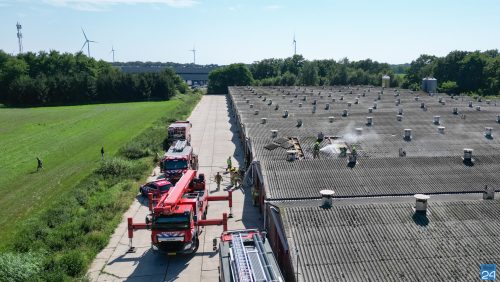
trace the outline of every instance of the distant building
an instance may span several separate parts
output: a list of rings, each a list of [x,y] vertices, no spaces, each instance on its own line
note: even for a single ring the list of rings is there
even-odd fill
[[[196,65],[188,64],[184,65],[178,64],[174,65],[170,65],[163,63],[150,64],[148,63],[140,63],[135,64],[131,63],[127,63],[123,65],[114,64],[124,72],[129,73],[152,73],[159,72],[169,67],[173,68],[176,73],[190,86],[204,86],[208,84],[208,74],[219,66],[213,65]]]
[[[431,93],[436,93],[437,91],[437,81],[435,78],[431,77],[427,77],[422,80],[422,89],[424,92]]]

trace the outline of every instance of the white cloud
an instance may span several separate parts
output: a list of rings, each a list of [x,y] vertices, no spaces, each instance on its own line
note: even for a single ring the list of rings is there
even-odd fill
[[[130,5],[139,4],[165,5],[178,8],[183,8],[195,6],[199,3],[197,0],[44,0],[45,3],[56,6],[73,8],[78,10],[91,11],[101,11],[112,5],[121,5],[126,4]]]

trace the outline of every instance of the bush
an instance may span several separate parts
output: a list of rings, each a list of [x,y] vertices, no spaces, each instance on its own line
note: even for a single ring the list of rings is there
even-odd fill
[[[95,172],[105,178],[132,178],[137,180],[141,178],[142,174],[147,168],[147,167],[144,163],[136,162],[131,161],[119,158],[110,158],[112,159],[107,159],[103,161],[101,165]]]
[[[149,148],[141,147],[139,144],[136,143],[127,145],[120,150],[120,154],[129,159],[137,159],[149,156],[151,155],[151,151]]]
[[[81,252],[77,250],[72,250],[62,256],[58,262],[58,264],[63,271],[69,276],[74,277],[76,277],[82,274],[85,270],[85,268],[86,264],[84,255]]]
[[[29,252],[20,254],[6,253],[0,254],[0,281],[27,281],[33,279],[41,271],[43,262],[42,255],[38,253],[33,253]]]

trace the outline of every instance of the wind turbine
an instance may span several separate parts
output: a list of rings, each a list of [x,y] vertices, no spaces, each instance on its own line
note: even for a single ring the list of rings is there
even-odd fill
[[[294,51],[294,55],[296,55],[296,43],[297,45],[295,37],[295,32],[293,38]]]
[[[114,58],[115,52],[116,51],[113,46],[112,44],[112,48],[110,52],[111,54],[112,52],[112,57],[113,59],[112,61],[114,64],[115,60],[115,56]]]
[[[98,43],[95,41],[89,40],[86,35],[82,27],[82,31],[85,38],[85,41],[80,51],[82,51],[86,44],[87,46],[88,55],[90,58],[90,47],[89,47],[91,42],[94,43]]]
[[[193,64],[196,64],[196,50],[194,45],[193,44],[193,48],[192,50],[188,50],[188,51],[193,52]]]

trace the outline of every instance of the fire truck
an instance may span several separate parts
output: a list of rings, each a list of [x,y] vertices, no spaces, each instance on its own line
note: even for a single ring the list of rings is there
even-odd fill
[[[177,121],[173,123],[168,127],[168,138],[169,144],[172,144],[179,140],[186,140],[189,145],[191,141],[191,136],[190,131],[192,124],[188,121]]]
[[[145,223],[134,223],[132,218],[128,218],[128,234],[130,241],[130,247],[129,252],[133,252],[134,248],[132,245],[133,231],[139,229],[146,229],[151,230],[151,240],[153,248],[171,255],[193,253],[198,249],[199,243],[198,237],[202,230],[202,226],[211,225],[223,225],[224,230],[227,230],[227,214],[223,213],[222,219],[206,219],[208,204],[209,201],[228,201],[230,210],[229,217],[231,217],[232,209],[232,193],[229,191],[227,196],[208,196],[203,173],[196,177],[197,172],[194,170],[188,170],[170,190],[159,198],[155,198],[156,194],[150,193],[148,196],[149,200],[148,204],[150,212],[146,217]]]
[[[198,169],[198,157],[195,153],[194,155],[192,146],[188,145],[187,141],[176,141],[169,149],[164,156],[160,162],[160,166],[161,172],[165,174],[165,177],[173,183],[179,180],[182,174],[189,170],[194,170]]]
[[[220,237],[219,250],[219,257],[220,261],[219,272],[219,280],[222,282],[257,281],[272,281],[280,282],[285,281],[281,273],[269,243],[266,241],[265,232],[261,232],[256,229],[224,231]],[[214,250],[216,249],[217,239],[214,239]]]

